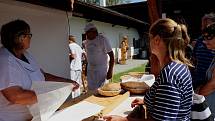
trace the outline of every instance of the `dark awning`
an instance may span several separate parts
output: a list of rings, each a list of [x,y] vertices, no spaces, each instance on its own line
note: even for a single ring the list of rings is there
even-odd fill
[[[74,16],[75,14],[75,13],[79,13],[85,18],[95,20],[101,21],[114,24],[116,25],[120,25],[130,27],[139,28],[148,26],[148,23],[145,22],[135,18],[129,16],[118,12],[107,8],[102,7],[95,5],[89,4],[84,2],[77,1],[74,5]]]
[[[73,13],[74,16],[79,17],[85,18],[89,20],[89,21],[92,20],[100,21],[113,24],[113,26],[115,25],[119,25],[123,26],[136,28],[138,29],[142,29],[148,27],[148,23],[143,21],[129,16],[115,11],[110,9],[95,5],[79,1],[76,0],[74,4]],[[54,8],[66,11],[72,11],[71,6],[71,1],[69,0],[16,0],[19,1],[25,2],[29,3],[43,6],[47,7]]]

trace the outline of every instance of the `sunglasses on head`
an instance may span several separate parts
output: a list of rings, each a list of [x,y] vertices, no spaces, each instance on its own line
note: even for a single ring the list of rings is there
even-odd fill
[[[203,34],[202,36],[204,40],[211,40],[215,37],[214,34]]]

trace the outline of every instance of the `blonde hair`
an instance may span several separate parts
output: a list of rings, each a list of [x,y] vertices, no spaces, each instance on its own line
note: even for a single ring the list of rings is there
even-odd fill
[[[185,45],[186,47],[190,42],[190,38],[188,34],[187,26],[184,24],[180,24],[182,31],[182,38],[184,39]]]
[[[71,35],[69,35],[69,42],[76,42],[76,40],[75,36]]]
[[[187,34],[187,32],[179,25],[173,20],[168,18],[164,19],[160,19],[155,22],[150,28],[149,33],[154,37],[157,35],[161,36],[160,37],[164,42],[168,50],[168,54],[170,59],[173,61],[175,61],[186,64],[188,66],[192,67],[192,65],[189,60],[185,57],[185,40],[187,36],[184,34]]]

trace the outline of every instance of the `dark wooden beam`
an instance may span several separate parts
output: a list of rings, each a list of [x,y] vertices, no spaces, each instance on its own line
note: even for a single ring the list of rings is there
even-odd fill
[[[160,18],[160,14],[159,16],[160,10],[159,12],[158,4],[157,0],[147,0],[148,5],[148,9],[150,21],[151,25],[153,23]],[[158,59],[156,55],[155,55],[150,52],[149,62],[150,64],[150,73],[154,74],[156,78],[159,74],[160,70],[160,64]]]
[[[158,18],[159,20],[159,15],[160,17],[159,12],[158,4],[157,0],[147,0],[148,5],[148,9],[150,21],[151,24],[157,20]]]

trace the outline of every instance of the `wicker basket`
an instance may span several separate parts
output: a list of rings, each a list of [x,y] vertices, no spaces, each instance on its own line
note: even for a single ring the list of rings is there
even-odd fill
[[[137,94],[142,94],[146,92],[150,87],[144,82],[123,82],[125,83],[120,83],[122,89],[129,91],[130,93]]]
[[[124,87],[122,86],[123,89],[128,91],[133,94],[143,94],[148,91],[149,88],[141,89],[136,88],[132,88]]]
[[[98,88],[97,90],[100,95],[105,96],[115,96],[119,94],[120,94],[121,90],[122,89],[115,91],[105,91],[100,89],[102,88]]]

